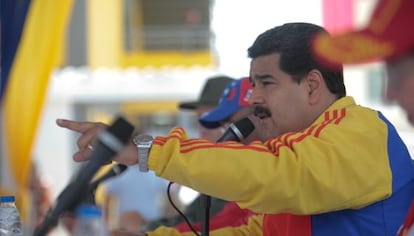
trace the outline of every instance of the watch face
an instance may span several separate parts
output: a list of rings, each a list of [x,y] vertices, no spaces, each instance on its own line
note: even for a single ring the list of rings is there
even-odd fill
[[[142,134],[138,135],[133,138],[133,142],[136,144],[144,143],[148,142],[152,142],[153,141],[153,137],[151,135],[145,134]]]

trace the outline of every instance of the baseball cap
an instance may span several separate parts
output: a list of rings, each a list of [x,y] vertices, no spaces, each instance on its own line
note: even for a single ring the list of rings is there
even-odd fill
[[[208,79],[205,83],[201,93],[197,101],[187,101],[179,103],[179,109],[185,109],[194,110],[201,106],[212,106],[214,107],[218,105],[221,94],[227,85],[236,79],[223,75],[215,76]]]
[[[412,24],[414,21],[414,0],[379,0],[376,5],[367,27],[361,30],[357,30],[337,35],[332,37],[327,34],[318,35],[313,42],[313,49],[317,58],[329,65],[348,64],[352,64],[370,62],[381,60],[392,60],[414,49],[414,32]]]
[[[210,111],[205,113],[199,117],[199,121],[204,127],[213,129],[220,126],[220,121],[224,120],[236,112],[243,107],[249,106],[248,100],[252,92],[252,87],[249,81],[249,77],[245,77],[232,82],[228,85],[222,93],[218,106]]]

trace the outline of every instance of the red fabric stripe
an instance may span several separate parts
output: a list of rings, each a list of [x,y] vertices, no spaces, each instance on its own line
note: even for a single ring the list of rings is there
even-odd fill
[[[183,140],[181,144],[181,147],[183,147],[195,145],[201,144],[212,143],[206,140],[196,139],[191,139],[189,140]]]
[[[324,128],[330,123],[339,124],[346,115],[346,109],[344,108],[339,111],[337,110],[330,111],[332,112],[332,118],[328,119],[331,117],[330,112],[325,112],[324,116],[326,120],[320,125],[314,125],[307,129],[303,131],[301,135],[295,138],[289,139],[294,135],[299,134],[292,132],[284,135],[280,135],[277,139],[269,140],[267,147],[275,156],[279,155],[280,150],[283,146],[287,146],[292,150],[294,143],[299,142],[303,140],[308,136],[312,135],[313,132],[315,132],[313,136],[318,137]],[[181,146],[182,148],[181,153],[187,153],[197,149],[219,147],[234,149],[245,149],[246,147],[236,142],[227,142],[219,144],[208,142],[210,141],[199,139],[191,139],[182,141]],[[170,139],[182,139],[182,135],[184,134],[184,130],[181,128],[175,128],[167,138],[163,137],[157,137],[154,141],[154,145],[163,145]],[[259,151],[264,152],[268,150],[261,146],[252,146],[246,149]],[[230,146],[229,143],[234,143],[234,146]]]
[[[273,145],[275,145],[273,149],[272,150],[272,151],[275,155],[279,155],[279,151],[282,146],[284,146],[284,144],[282,142],[278,142],[272,145],[273,148]]]
[[[181,150],[181,153],[186,153],[190,152],[194,150],[206,148],[216,148],[235,149],[239,149],[252,150],[266,152],[268,150],[262,147],[249,146],[249,147],[242,145],[238,145],[232,146],[221,144],[206,144],[204,145],[198,145],[194,146],[184,149]]]
[[[328,110],[327,112],[324,113],[325,119],[325,120],[329,120],[330,119],[330,115]]]
[[[242,225],[247,225],[249,217],[257,214],[247,209],[242,209],[234,202],[228,202],[221,211],[210,220],[210,230],[213,230],[225,227],[238,227]],[[188,232],[192,230],[190,228],[185,221],[175,227],[178,231],[183,232]],[[194,229],[201,232],[201,225],[199,222],[193,225]]]
[[[153,141],[153,145],[157,145],[162,146],[165,142],[165,140],[160,139],[156,139]]]
[[[346,110],[347,109],[343,108],[341,110],[341,115],[340,116],[335,122],[336,125],[339,124],[346,115]]]
[[[333,121],[334,120],[328,120],[324,122],[323,121],[322,125],[319,126],[314,135],[315,137],[319,137],[319,136],[322,131],[327,125]]]
[[[298,133],[295,132],[290,132],[283,135],[283,143],[287,144],[288,142],[288,138]]]
[[[181,127],[175,127],[172,131],[172,133],[179,133],[184,134],[185,132],[183,128]]]
[[[397,236],[405,236],[409,235],[407,233],[414,224],[414,202],[413,200],[409,209],[403,224],[401,228],[399,230],[397,234]]]
[[[322,123],[317,130],[314,135],[315,137],[319,137],[320,134],[323,129],[337,117],[337,110],[334,110],[333,113],[333,118],[331,119],[327,119]],[[327,117],[326,114],[327,113],[329,112],[326,112],[325,115],[325,117]],[[329,118],[329,115],[328,116]]]
[[[311,216],[286,214],[269,214],[264,216],[263,221],[263,236],[311,236]]]
[[[337,118],[338,116],[338,110],[333,110],[333,119]]]
[[[278,153],[276,155],[279,153],[279,149],[283,146],[287,146],[286,145],[290,148],[292,148],[293,144],[293,143],[298,142],[302,140],[306,137],[310,135],[315,127],[317,127],[317,125],[314,125],[304,131],[302,135],[296,138],[289,140],[288,141],[286,137],[286,142],[287,144],[282,143],[278,143],[274,153]],[[297,133],[291,133],[292,135]],[[289,136],[291,136],[290,134]]]
[[[291,149],[292,149],[293,144],[296,142],[298,142],[302,140],[306,137],[310,135],[311,134],[313,130],[317,125],[315,125],[311,126],[311,127],[307,129],[302,132],[303,134],[300,136],[291,140],[290,141],[288,144]]]
[[[317,126],[318,125],[314,125],[312,126],[308,129],[307,133],[310,135]]]
[[[309,134],[307,133],[305,133],[300,136],[294,139],[290,140],[290,142],[288,144],[289,148],[292,149],[294,143],[302,141],[305,137],[309,136]]]
[[[276,154],[277,153],[279,153],[280,148],[284,146],[289,146],[289,142],[291,141],[288,140],[289,138],[290,137],[298,133],[292,132],[290,133],[288,133],[284,135],[283,142],[279,143],[281,144],[277,146]]]

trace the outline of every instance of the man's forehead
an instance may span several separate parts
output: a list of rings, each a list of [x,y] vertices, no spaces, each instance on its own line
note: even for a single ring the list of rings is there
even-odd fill
[[[266,78],[270,75],[279,70],[279,63],[280,55],[276,53],[274,54],[273,54],[262,56],[252,59],[250,67],[250,76],[252,79],[259,78]]]
[[[264,73],[252,73],[250,77],[250,81],[253,82],[262,80],[267,79],[271,79],[275,77],[270,73],[262,72]]]

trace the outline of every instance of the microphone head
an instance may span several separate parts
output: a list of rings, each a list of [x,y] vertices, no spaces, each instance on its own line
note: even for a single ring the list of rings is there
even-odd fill
[[[119,164],[116,165],[112,167],[112,168],[116,175],[118,175],[125,171],[128,167],[127,165]]]
[[[90,191],[95,191],[99,184],[100,184],[108,179],[119,175],[123,173],[128,167],[128,166],[121,164],[116,164],[112,166],[109,171],[97,178],[91,183],[90,183],[89,187]]]
[[[245,138],[252,133],[255,127],[251,120],[247,117],[245,117],[233,123],[233,128],[237,129],[237,131],[233,129],[233,131],[238,132],[239,132],[241,137],[238,138],[243,139]]]
[[[133,131],[134,129],[133,125],[131,124],[126,120],[122,117],[118,117],[113,123],[112,125],[107,128],[107,132],[111,134],[117,138],[118,140],[122,142],[122,144],[126,144],[130,139]]]

